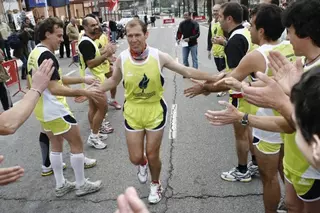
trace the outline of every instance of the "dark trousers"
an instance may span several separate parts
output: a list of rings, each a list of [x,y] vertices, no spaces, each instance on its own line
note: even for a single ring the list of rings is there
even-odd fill
[[[225,69],[226,68],[226,64],[225,59],[224,57],[219,58],[221,57],[214,57],[215,63],[217,68],[219,72]]]
[[[21,60],[23,64],[22,63],[21,72],[21,79],[25,80],[27,75],[27,56],[23,55],[21,55],[19,59]]]
[[[4,45],[5,43],[5,57],[7,60],[11,60],[12,59],[10,50],[12,49],[10,48],[8,40],[5,40]]]
[[[70,44],[69,40],[66,40],[60,44],[60,52],[59,50],[60,54],[60,57],[63,58],[64,56],[64,46],[66,50],[66,56],[69,57],[70,57]]]
[[[13,106],[10,94],[5,83],[4,82],[0,82],[0,99],[4,110],[7,110]]]

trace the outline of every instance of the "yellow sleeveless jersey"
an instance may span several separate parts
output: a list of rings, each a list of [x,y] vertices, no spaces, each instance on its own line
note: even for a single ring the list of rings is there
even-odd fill
[[[96,77],[101,83],[104,82],[105,78],[105,73],[103,69],[104,68],[101,63],[101,65],[98,66],[90,69],[91,68],[88,68],[94,77]],[[101,56],[99,49],[95,42],[90,38],[89,37],[84,35],[83,37],[82,35],[80,42],[77,44],[79,45],[84,41],[88,41],[92,43],[94,45],[95,49],[95,56],[96,58],[100,56]],[[85,62],[82,54],[79,48],[80,67],[80,73],[83,73],[87,67],[86,63]]]
[[[212,38],[213,38],[217,36],[221,36],[224,37],[224,34],[219,22],[216,22],[216,24],[213,20],[211,24],[211,28]],[[212,47],[212,53],[214,57],[224,57],[225,55],[224,50],[224,46],[222,45],[217,44],[213,44]]]
[[[272,72],[270,68],[269,70],[268,64],[268,60],[267,56],[268,56],[270,51],[278,51],[282,54],[286,56],[290,61],[295,61],[296,59],[292,45],[288,41],[284,41],[276,45],[265,44],[261,46],[256,49],[259,53],[261,53],[265,60],[266,69],[265,72],[268,76],[272,76]],[[273,132],[264,131],[256,128],[253,128],[253,135],[257,138],[266,142],[271,143],[277,144],[281,144],[283,143],[285,138],[285,134]],[[257,106],[252,106],[250,111],[254,114],[261,116],[279,116],[280,114],[276,111],[272,109],[263,108],[255,107]]]
[[[148,46],[149,52],[147,59],[143,62],[140,63],[133,60],[130,53],[129,49],[125,50],[120,54],[122,66],[123,78],[123,83],[125,90],[125,98],[126,102],[138,104],[143,104],[154,103],[159,102],[162,98],[164,90],[163,86],[164,84],[164,79],[162,75],[162,70],[160,66],[159,55],[159,50]]]
[[[63,96],[58,96],[52,95],[48,89],[45,89],[42,95],[36,105],[34,112],[38,121],[45,122],[54,120],[65,116],[71,113],[65,97]],[[38,62],[41,55],[45,53],[50,52],[55,58],[55,55],[46,47],[39,44],[32,50],[29,56],[27,64],[28,74],[28,81],[32,87],[32,79],[30,75],[33,71],[34,73],[40,65]],[[61,68],[59,66],[59,70],[60,80],[58,80],[59,85],[63,85],[61,78],[62,74]]]
[[[298,147],[296,143],[295,137],[296,133],[292,133],[294,134],[287,134],[285,138],[285,142],[284,149],[285,154],[283,160],[283,164],[285,169],[286,169],[292,173],[300,177],[310,179],[320,179],[320,172],[312,167],[306,159]],[[320,66],[320,60],[319,58],[316,62],[309,66],[304,66],[304,71],[306,72],[315,67]]]
[[[102,34],[99,38],[94,41],[98,47],[98,49],[100,49],[108,45],[109,41],[107,35],[104,33],[102,33]],[[101,66],[105,73],[109,73],[110,71],[110,64],[108,60],[107,60],[101,64]]]

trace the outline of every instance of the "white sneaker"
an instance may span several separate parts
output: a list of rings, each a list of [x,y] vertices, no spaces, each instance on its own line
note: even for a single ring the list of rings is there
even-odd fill
[[[91,168],[95,166],[96,166],[97,162],[97,160],[95,159],[93,159],[86,157],[84,159],[84,168],[86,169]]]
[[[91,182],[87,179],[86,179],[84,184],[78,188],[76,190],[76,195],[78,196],[82,196],[99,191],[101,189],[102,185],[102,184],[101,180],[95,181],[96,182]]]
[[[100,132],[99,133],[99,139],[102,140],[106,140],[108,138],[108,134],[104,134]]]
[[[99,137],[97,138],[95,138],[90,135],[87,141],[87,143],[88,145],[93,147],[97,149],[103,149],[107,148],[107,144],[103,143]]]
[[[253,164],[253,163],[254,162],[250,161],[247,166],[247,167],[250,172],[251,176],[258,175],[259,175],[259,173],[258,166]]]
[[[159,183],[160,184],[151,183],[150,186],[150,193],[148,197],[148,199],[149,203],[154,204],[158,203],[160,202],[162,198],[162,194],[163,190],[161,184]]]
[[[51,165],[48,167],[47,167],[43,165],[42,166],[42,170],[41,175],[44,176],[48,176],[53,174],[53,170]],[[65,165],[67,164],[63,163],[63,170],[65,170],[67,166]]]
[[[138,171],[137,175],[140,183],[143,184],[145,184],[147,182],[148,174],[148,164],[144,165],[139,165],[138,167]]]
[[[65,182],[62,187],[58,188],[55,189],[55,193],[56,197],[61,197],[70,192],[74,190],[76,186],[75,182],[69,182],[69,181],[65,179]]]
[[[250,182],[252,180],[250,171],[248,169],[246,173],[241,173],[237,167],[235,167],[230,170],[231,171],[225,172],[224,171],[221,175],[221,178],[224,180],[232,182],[235,181],[246,182]]]

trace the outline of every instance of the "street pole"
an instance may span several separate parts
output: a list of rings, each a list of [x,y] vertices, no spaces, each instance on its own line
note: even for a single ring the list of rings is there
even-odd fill
[[[48,18],[49,17],[48,8],[47,0],[43,1],[45,2],[45,18]]]

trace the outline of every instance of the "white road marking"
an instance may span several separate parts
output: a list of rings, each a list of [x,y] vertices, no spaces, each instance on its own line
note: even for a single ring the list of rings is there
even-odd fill
[[[79,70],[74,70],[70,71],[70,72],[65,75],[67,76],[71,75],[75,72]]]
[[[161,28],[166,28],[163,26],[161,26]]]
[[[177,104],[173,104],[171,110],[170,120],[170,124],[169,139],[175,139],[177,135]]]

